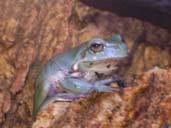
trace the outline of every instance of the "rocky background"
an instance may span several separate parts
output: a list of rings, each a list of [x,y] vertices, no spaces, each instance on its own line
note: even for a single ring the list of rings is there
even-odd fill
[[[48,127],[61,128],[140,128],[166,128],[171,126],[171,38],[170,25],[171,13],[169,0],[135,0],[136,4],[129,1],[123,5],[122,3],[117,4],[119,0],[107,1],[105,5],[104,1],[91,0],[36,0],[1,0],[0,3],[0,128],[44,128]],[[39,114],[36,120],[32,121],[32,99],[34,91],[34,82],[38,73],[44,64],[53,56],[72,47],[80,44],[94,36],[107,37],[116,33],[123,35],[128,45],[131,56],[129,65],[123,69],[123,77],[130,87],[123,89],[122,93],[95,93],[86,98],[75,102],[69,103],[62,102],[53,104]],[[143,9],[146,13],[130,15],[134,12],[143,11]],[[158,5],[154,2],[164,3],[153,7],[150,5]],[[123,10],[123,13],[118,13],[117,9]],[[146,16],[154,20],[144,17]]]

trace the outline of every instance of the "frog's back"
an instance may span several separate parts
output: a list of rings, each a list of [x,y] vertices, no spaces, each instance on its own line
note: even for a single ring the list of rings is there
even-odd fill
[[[73,48],[71,49],[70,49],[66,52],[59,54],[50,59],[43,67],[37,79],[37,82],[35,82],[40,84],[40,80],[42,84],[42,82],[46,82],[51,76],[52,78],[52,76],[57,78],[58,80],[58,76],[60,78],[62,77],[58,75],[65,75],[63,74],[67,75],[71,69],[72,65],[74,64],[76,60],[76,56],[78,52],[77,48]]]
[[[40,92],[34,94],[34,101],[33,114],[33,118],[36,115],[42,103],[51,92],[49,92],[49,89],[52,88],[57,88],[54,86],[59,86],[57,85],[59,81],[60,80],[64,79],[64,78],[67,74],[69,70],[69,68],[65,67],[66,65],[66,59],[62,57],[66,54],[61,54],[59,55],[58,55],[49,60],[43,67],[38,76],[35,83],[35,92]]]
[[[43,67],[38,76],[36,82],[36,86],[40,85],[39,86],[43,85],[43,83],[45,83],[49,81],[52,76],[56,77],[57,80],[58,78],[58,74],[61,73],[67,72],[68,71],[64,70],[62,65],[63,65],[65,64],[61,64],[60,58],[59,60],[58,57],[57,57],[50,59]]]

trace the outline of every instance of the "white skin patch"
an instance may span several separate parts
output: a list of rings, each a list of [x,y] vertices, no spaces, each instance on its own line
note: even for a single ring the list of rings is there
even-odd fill
[[[79,72],[74,72],[70,74],[70,76],[75,77],[81,77],[83,75]]]
[[[47,82],[48,81],[51,83],[55,83],[55,86],[57,82],[58,83],[60,79],[60,81],[64,80],[64,79],[66,75],[64,72],[65,71],[58,71],[57,73],[52,75],[49,77],[48,78]]]
[[[98,58],[95,56],[94,55],[93,60],[96,60]]]
[[[73,69],[74,71],[78,70],[78,65],[82,62],[86,60],[84,59],[82,59],[78,61],[73,65]]]

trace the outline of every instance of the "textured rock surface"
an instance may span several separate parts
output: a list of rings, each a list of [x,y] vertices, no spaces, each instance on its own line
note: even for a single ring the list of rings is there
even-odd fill
[[[18,0],[1,0],[0,3],[0,64],[0,127],[10,128],[49,127],[84,127],[118,127],[150,127],[159,128],[164,124],[171,124],[170,91],[171,75],[169,67],[171,67],[171,34],[167,31],[163,29],[146,22],[131,18],[126,18],[120,17],[113,13],[97,10],[83,4],[76,0],[34,0],[30,1]],[[107,94],[103,93],[93,94],[86,99],[71,103],[55,103],[50,106],[38,116],[36,121],[33,122],[31,117],[32,105],[32,96],[34,92],[34,82],[38,73],[45,62],[53,56],[69,48],[77,45],[85,41],[94,36],[107,37],[114,33],[118,33],[123,35],[128,44],[132,59],[129,66],[124,68],[124,78],[132,87],[127,88],[120,94]],[[155,65],[163,69],[154,69]]]

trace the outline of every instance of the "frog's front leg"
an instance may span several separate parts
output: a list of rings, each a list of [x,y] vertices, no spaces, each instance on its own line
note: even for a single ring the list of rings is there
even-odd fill
[[[43,108],[52,103],[56,101],[72,101],[81,98],[85,97],[90,93],[94,91],[103,92],[119,92],[120,90],[119,88],[107,86],[109,84],[116,81],[117,80],[112,78],[101,80],[99,80],[92,83],[84,80],[78,77],[77,78],[70,76],[69,76],[64,79],[65,80],[59,81],[60,86],[64,89],[65,92],[63,93],[55,92],[54,88],[47,83],[46,82],[46,86],[39,86],[36,88],[36,92],[34,98],[34,106],[33,115],[35,116],[38,112],[42,105]]]
[[[97,81],[93,83],[91,83],[81,79],[73,77],[66,77],[62,82],[61,80],[60,84],[64,89],[67,92],[63,93],[58,93],[50,97],[46,101],[43,106],[47,106],[46,105],[51,103],[55,101],[72,101],[77,99],[86,97],[87,95],[93,91],[104,92],[118,92],[119,90],[119,88],[109,87],[111,86],[106,86],[106,85],[111,83],[112,81],[113,83],[113,79],[111,78],[103,80]]]
[[[81,94],[86,94],[84,95],[88,94],[93,91],[104,92],[118,92],[119,90],[119,88],[117,88],[111,87],[106,85],[109,84],[114,81],[113,80],[112,78],[98,81],[92,83],[78,78],[72,77],[68,77],[63,81],[62,80],[61,84],[64,88],[70,92]]]

